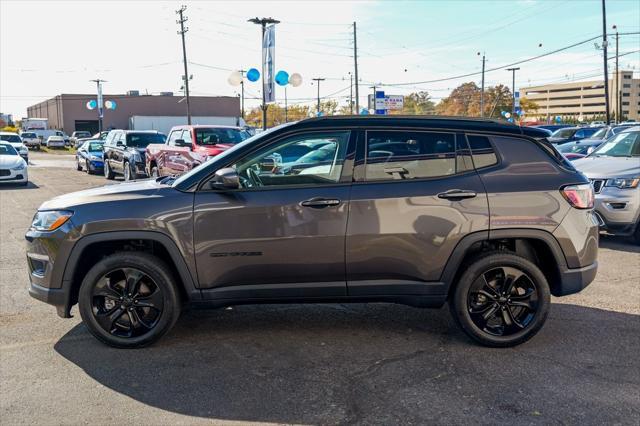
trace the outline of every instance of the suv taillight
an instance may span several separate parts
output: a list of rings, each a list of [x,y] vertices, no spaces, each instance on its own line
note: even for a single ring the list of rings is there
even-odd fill
[[[594,202],[594,193],[593,186],[590,184],[571,185],[564,187],[560,191],[565,199],[567,200],[572,207],[579,209],[588,209],[593,208]]]

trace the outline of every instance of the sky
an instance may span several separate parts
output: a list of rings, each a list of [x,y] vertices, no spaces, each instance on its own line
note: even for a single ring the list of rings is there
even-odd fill
[[[104,78],[104,93],[117,94],[132,90],[153,94],[165,91],[179,92],[183,72],[181,39],[175,11],[186,4],[187,27],[186,42],[192,95],[238,96],[240,90],[226,81],[234,69],[260,68],[260,28],[246,20],[253,17],[274,17],[282,22],[276,26],[276,69],[303,75],[303,85],[286,89],[290,104],[313,104],[318,90],[312,78],[325,78],[320,87],[321,96],[348,104],[350,72],[353,73],[353,21],[357,22],[358,61],[361,105],[365,104],[372,85],[383,85],[386,94],[403,95],[425,89],[437,103],[458,85],[472,80],[479,85],[481,76],[435,81],[481,71],[480,52],[486,54],[488,69],[540,55],[602,34],[601,0],[395,1],[107,1],[52,1],[0,0],[0,112],[23,118],[27,107],[61,93],[95,93],[95,84],[89,80]],[[593,43],[603,44],[601,39],[519,65],[515,87],[568,81],[603,79],[603,56]],[[608,29],[616,24],[619,32],[640,32],[640,0],[606,0]],[[620,61],[620,68],[640,72],[640,34],[620,36]],[[505,84],[511,86],[511,73],[502,69],[486,73],[486,85]],[[259,83],[246,82],[246,108],[257,106],[261,95]],[[277,88],[278,102],[284,102],[284,89]],[[615,43],[612,39],[608,56],[615,56]]]

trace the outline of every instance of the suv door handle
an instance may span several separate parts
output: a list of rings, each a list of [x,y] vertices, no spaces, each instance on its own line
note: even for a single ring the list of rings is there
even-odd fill
[[[470,190],[453,189],[437,194],[438,198],[445,199],[460,199],[473,198],[477,196],[477,192]]]
[[[300,205],[304,207],[319,208],[325,208],[331,206],[337,206],[342,202],[338,199],[313,198],[312,199],[306,200],[301,202]]]

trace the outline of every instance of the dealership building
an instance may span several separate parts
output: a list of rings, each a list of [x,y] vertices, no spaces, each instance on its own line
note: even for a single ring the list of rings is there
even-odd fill
[[[521,95],[536,103],[539,108],[535,113],[527,114],[527,120],[536,120],[546,121],[558,116],[576,118],[582,117],[586,121],[605,115],[605,90],[603,80],[586,81],[525,87],[520,89]],[[609,82],[610,113],[612,118],[621,122],[620,118],[640,121],[640,79],[633,77],[633,71],[619,71],[617,82],[614,74]],[[616,99],[616,90],[619,94]]]
[[[175,123],[186,124],[186,99],[182,96],[174,96],[170,91],[159,95],[141,95],[135,90],[123,95],[103,95],[104,102],[113,108],[103,108],[103,129],[133,129],[132,122],[159,122],[168,120]],[[98,113],[91,101],[96,101],[96,94],[62,94],[27,108],[28,118],[47,118],[49,128],[61,130],[68,134],[77,131],[85,130],[94,133],[98,131]],[[216,124],[239,125],[243,124],[240,118],[240,101],[238,97],[226,97],[190,96],[190,107],[193,124]]]

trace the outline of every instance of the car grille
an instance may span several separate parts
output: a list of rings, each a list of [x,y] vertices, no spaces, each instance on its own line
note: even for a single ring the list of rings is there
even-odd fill
[[[9,176],[11,174],[10,170],[2,169],[0,169],[0,176]]]
[[[592,179],[591,181],[594,188],[594,192],[597,194],[600,193],[604,185],[605,181],[604,179]]]

